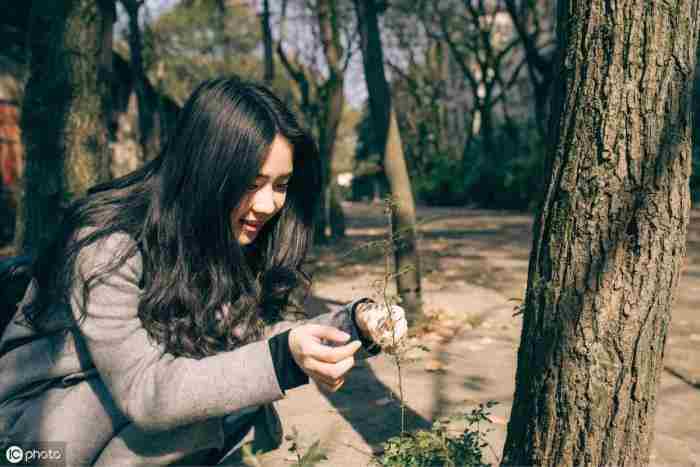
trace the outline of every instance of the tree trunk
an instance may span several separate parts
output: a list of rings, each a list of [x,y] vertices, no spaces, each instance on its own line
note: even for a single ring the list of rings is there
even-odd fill
[[[491,207],[495,206],[497,198],[494,188],[500,185],[498,178],[498,170],[500,152],[496,148],[494,136],[493,106],[487,84],[486,96],[480,100],[478,107],[479,109],[480,120],[479,135],[480,145],[479,178],[474,195],[482,206]]]
[[[395,266],[397,289],[406,312],[409,323],[413,323],[422,316],[420,260],[417,247],[415,206],[401,141],[395,114],[392,107],[390,90],[384,74],[383,53],[377,15],[377,7],[374,0],[355,0],[360,33],[365,76],[369,96],[370,110],[377,147],[381,149],[384,168],[389,184],[394,205],[392,216],[392,235],[394,239]]]
[[[261,24],[264,49],[264,74],[263,81],[269,86],[271,86],[274,80],[274,61],[273,40],[270,25],[270,15],[269,0],[263,0],[263,10],[261,16]]]
[[[107,141],[107,121],[110,91],[109,70],[104,66],[105,28],[112,28],[114,13],[114,1],[73,0],[62,2],[33,2],[30,20],[30,75],[25,90],[21,117],[22,139],[26,151],[25,192],[22,227],[17,237],[18,243],[26,253],[32,254],[45,245],[53,235],[61,221],[61,212],[66,202],[84,193],[92,185],[107,179],[109,167],[109,151]]]
[[[332,171],[332,163],[338,128],[341,120],[344,104],[343,86],[344,82],[343,70],[341,65],[342,49],[340,42],[340,27],[337,23],[338,19],[336,0],[320,0],[317,5],[317,11],[321,39],[324,53],[329,71],[329,78],[322,84],[320,93],[321,103],[321,112],[319,126],[319,150],[322,160],[322,174],[323,198],[320,203],[322,215],[318,221],[317,239],[324,241],[326,226],[330,226],[332,238],[344,237],[345,233],[343,212],[337,199],[333,199],[337,193],[333,188]]]
[[[700,0],[637,0],[574,2],[563,0],[559,2],[558,38],[561,54],[553,97],[550,133],[553,138],[547,162],[548,186],[535,226],[513,405],[502,465],[648,465],[654,426],[657,386],[663,366],[664,345],[685,248],[690,202],[689,198],[691,98],[700,9]]]
[[[143,46],[139,21],[139,10],[142,4],[139,0],[120,0],[127,11],[129,22],[129,32],[128,36],[130,56],[130,67],[132,74],[132,82],[137,99],[139,131],[139,141],[142,152],[143,160],[150,160],[156,157],[159,151],[158,133],[155,129],[154,119],[157,118],[157,113],[149,101],[147,91],[146,77],[144,68],[142,50]]]
[[[543,31],[547,30],[546,24],[541,24],[546,21],[542,16],[532,15],[537,9],[549,11],[548,5],[543,5],[539,2],[523,1],[519,3],[515,0],[505,0],[505,5],[516,32],[521,42],[534,95],[535,116],[538,133],[542,141],[547,141],[547,134],[546,123],[548,119],[547,113],[550,94],[550,88],[554,78],[553,60],[542,53],[536,44],[547,41],[547,37],[542,40]],[[542,15],[547,18],[549,14]]]

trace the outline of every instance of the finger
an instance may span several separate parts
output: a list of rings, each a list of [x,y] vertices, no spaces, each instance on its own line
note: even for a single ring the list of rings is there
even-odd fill
[[[312,371],[308,373],[311,379],[318,383],[318,384],[323,385],[328,388],[331,388],[339,383],[339,382],[345,378],[332,378],[326,375],[316,372]]]
[[[333,384],[330,384],[323,382],[316,381],[317,384],[322,391],[329,392],[336,392],[344,384],[344,380],[340,380]]]
[[[335,392],[339,390],[343,385],[345,380],[343,379],[342,379],[338,381],[338,383],[331,388],[330,389],[331,392]]]
[[[327,363],[320,361],[315,361],[309,362],[308,366],[309,370],[321,375],[326,378],[332,381],[336,381],[340,379],[353,367],[355,362],[353,357],[349,357],[337,363]]]
[[[323,339],[325,340],[342,344],[346,343],[352,337],[348,334],[336,328],[331,326],[319,325],[315,325],[310,328],[310,334],[317,338],[319,340]]]
[[[343,376],[339,377],[332,376],[321,371],[308,371],[307,373],[311,379],[315,381],[320,382],[329,386],[333,386],[337,384],[339,380],[344,379]]]
[[[318,373],[314,372],[309,372],[308,374],[311,379],[318,384],[330,387],[334,386],[339,381],[327,377]]]
[[[317,343],[310,344],[305,353],[310,357],[323,362],[330,363],[337,363],[351,357],[362,345],[358,339],[352,342],[343,346],[333,347]]]

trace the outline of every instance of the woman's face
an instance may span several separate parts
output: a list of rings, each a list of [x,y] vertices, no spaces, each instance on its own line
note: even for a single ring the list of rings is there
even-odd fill
[[[283,207],[286,197],[288,185],[292,174],[293,166],[293,153],[291,145],[283,136],[277,135],[273,141],[269,152],[253,185],[250,186],[238,209],[232,211],[231,216],[232,229],[238,241],[241,246],[249,245],[254,241],[264,225]]]

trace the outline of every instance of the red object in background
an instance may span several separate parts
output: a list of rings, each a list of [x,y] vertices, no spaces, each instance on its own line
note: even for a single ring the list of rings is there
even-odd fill
[[[21,141],[19,123],[19,112],[18,105],[12,101],[0,100],[0,175],[2,179],[2,184],[11,190],[14,189],[20,178],[23,170],[22,146]]]

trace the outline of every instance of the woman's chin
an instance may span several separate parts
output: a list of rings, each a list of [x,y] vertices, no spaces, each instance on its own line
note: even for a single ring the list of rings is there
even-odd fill
[[[238,234],[238,241],[239,245],[244,246],[252,244],[257,236],[257,233],[247,232],[243,231]]]

